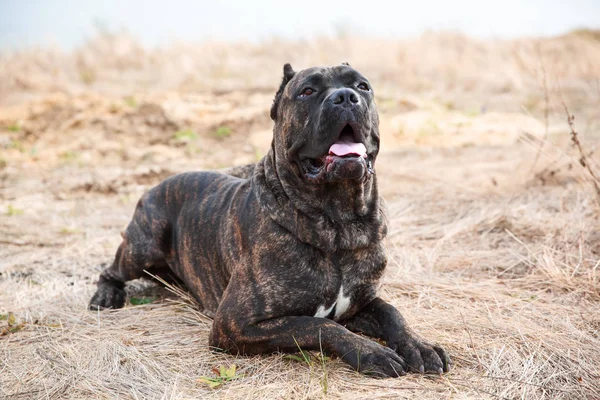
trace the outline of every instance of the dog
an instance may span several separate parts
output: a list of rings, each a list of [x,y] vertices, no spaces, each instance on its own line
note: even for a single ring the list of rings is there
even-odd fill
[[[235,170],[230,174],[215,172],[189,172],[170,177],[146,193],[139,201],[112,265],[101,274],[89,309],[122,308],[125,302],[124,282],[144,276],[144,270],[154,273],[169,271],[181,280],[213,322],[208,342],[212,348],[245,355],[304,350],[320,350],[336,356],[358,371],[380,377],[397,377],[410,371],[424,373],[443,373],[450,369],[450,359],[442,348],[425,342],[410,330],[399,311],[376,295],[387,260],[383,242],[387,229],[385,206],[378,193],[375,165],[380,143],[379,118],[370,81],[345,62],[339,66],[310,68],[295,72],[289,63],[284,66],[282,81],[269,113],[274,123],[274,135],[269,153],[257,164]],[[384,346],[364,336],[385,341]]]

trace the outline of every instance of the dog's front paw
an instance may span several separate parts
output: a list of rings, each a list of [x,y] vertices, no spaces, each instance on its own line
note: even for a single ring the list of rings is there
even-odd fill
[[[122,308],[124,305],[126,297],[126,293],[124,289],[115,286],[111,284],[100,284],[97,290],[90,301],[89,305],[89,309],[95,311],[109,308],[114,309]]]
[[[425,342],[420,341],[411,337],[410,339],[388,343],[388,346],[397,353],[402,356],[408,365],[410,371],[424,373],[437,373],[449,372],[451,363],[446,351],[442,347],[431,345]]]
[[[349,364],[356,370],[362,373],[376,377],[397,377],[406,374],[407,366],[405,361],[397,353],[390,349],[373,342],[367,342],[358,344],[356,348],[347,352],[343,355],[342,359]]]

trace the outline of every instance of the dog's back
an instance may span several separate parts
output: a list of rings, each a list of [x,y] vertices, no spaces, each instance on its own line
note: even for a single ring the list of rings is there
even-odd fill
[[[239,252],[227,251],[233,247],[239,248],[245,244],[237,242],[246,236],[237,234],[242,229],[249,229],[241,225],[252,224],[251,220],[256,216],[256,201],[251,188],[251,181],[220,172],[187,172],[170,177],[147,192],[138,202],[133,217],[124,234],[113,265],[102,274],[99,280],[112,284],[106,286],[106,291],[99,290],[91,301],[91,307],[121,308],[126,298],[121,286],[113,283],[143,277],[145,270],[156,273],[170,270],[188,287],[209,315],[215,312],[231,275],[231,267],[240,256]],[[251,219],[243,218],[231,222],[230,216],[241,214]]]

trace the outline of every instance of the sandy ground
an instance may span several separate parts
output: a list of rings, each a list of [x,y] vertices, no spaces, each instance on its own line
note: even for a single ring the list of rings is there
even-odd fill
[[[578,36],[537,41],[480,42],[450,35],[428,36],[405,42],[340,39],[297,43],[181,45],[147,52],[127,38],[103,36],[71,54],[48,49],[0,56],[0,245],[0,396],[7,398],[315,398],[592,399],[600,397],[600,208],[590,173],[579,164],[580,154],[571,144],[562,100],[569,105],[590,168],[599,175],[595,146],[600,140],[599,43],[596,39]],[[266,152],[272,136],[268,110],[285,61],[294,61],[298,68],[348,60],[373,80],[381,115],[382,151],[376,166],[382,193],[388,204],[391,228],[387,241],[390,260],[380,295],[398,307],[419,334],[446,347],[455,363],[451,372],[441,377],[411,375],[397,379],[375,380],[355,373],[339,360],[300,362],[281,354],[248,358],[212,353],[206,344],[211,321],[199,313],[186,293],[174,294],[151,281],[135,281],[128,288],[131,303],[122,310],[97,313],[86,309],[100,271],[110,263],[139,196],[166,177],[182,171],[225,168],[259,160]],[[212,389],[201,378],[214,377],[217,369],[237,365],[237,378]],[[393,49],[377,63],[360,49]]]

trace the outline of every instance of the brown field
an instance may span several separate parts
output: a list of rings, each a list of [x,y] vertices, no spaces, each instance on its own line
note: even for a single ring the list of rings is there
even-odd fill
[[[174,44],[167,48],[146,50],[126,35],[101,34],[71,53],[46,48],[0,55],[0,396],[7,398],[252,398],[275,399],[307,398],[600,399],[600,198],[591,175],[600,176],[596,145],[600,142],[600,42],[598,32],[582,31],[556,38],[482,41],[447,33],[429,33],[411,40],[368,39],[345,36],[294,42]],[[376,380],[356,374],[338,360],[299,362],[280,354],[258,357],[234,357],[211,352],[206,344],[211,321],[200,313],[185,293],[177,295],[146,281],[134,282],[127,288],[135,304],[147,298],[154,302],[97,314],[86,309],[99,273],[111,260],[140,194],[166,177],[187,170],[218,169],[259,160],[267,151],[272,131],[268,111],[286,61],[298,68],[348,61],[372,80],[381,114],[382,150],[377,166],[382,195],[387,200],[392,228],[387,240],[390,261],[380,294],[399,308],[418,333],[448,349],[455,363],[451,372],[441,377],[411,375],[396,379]],[[212,390],[198,378],[215,376],[213,369],[234,364],[240,377]],[[574,123],[588,169],[581,165],[581,151],[572,145],[563,101],[577,118]]]

